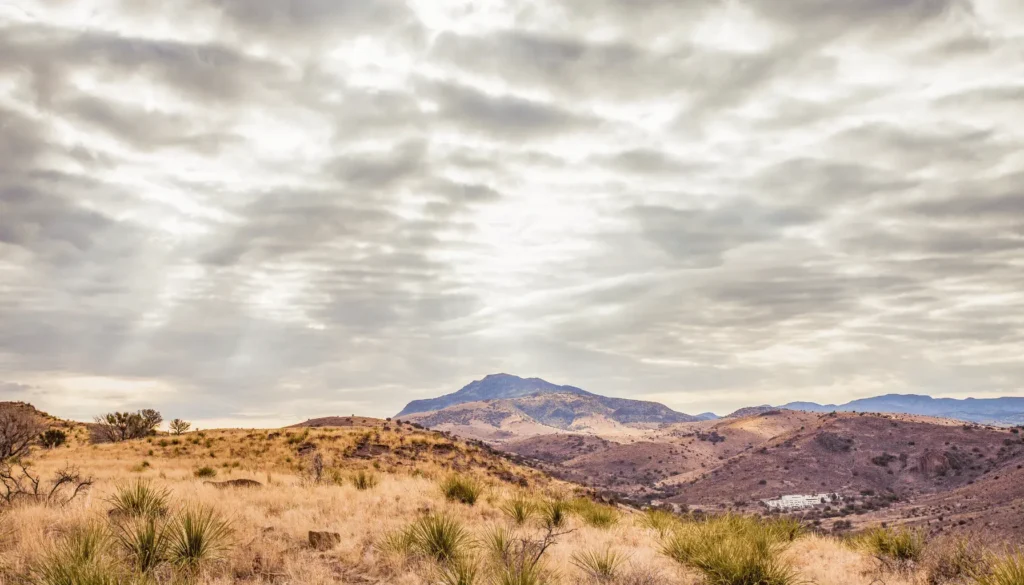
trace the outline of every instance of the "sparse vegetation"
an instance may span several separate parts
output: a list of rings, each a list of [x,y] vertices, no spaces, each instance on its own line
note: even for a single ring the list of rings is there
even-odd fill
[[[217,470],[209,466],[202,466],[194,471],[195,477],[200,478],[212,478],[217,476]]]
[[[457,501],[471,506],[475,504],[477,500],[483,491],[483,486],[475,479],[471,477],[462,475],[455,474],[449,476],[441,485],[441,489],[445,496],[450,501]]]
[[[572,564],[581,570],[592,579],[600,583],[610,583],[620,576],[623,567],[627,559],[611,547],[600,550],[587,550],[574,552],[571,558]]]
[[[926,539],[923,532],[915,529],[903,528],[877,527],[862,534],[855,539],[855,543],[874,556],[888,568],[895,570],[906,570],[909,563],[914,563],[920,561],[925,550]]]
[[[709,585],[789,585],[797,582],[797,575],[790,564],[780,555],[791,541],[791,526],[777,527],[774,521],[731,515],[726,515],[695,522],[683,523],[673,529],[663,541],[662,552],[667,556],[698,571]]]
[[[994,560],[986,573],[976,578],[976,585],[1021,585],[1024,581],[1024,552],[1014,552]]]
[[[617,510],[610,506],[592,501],[592,500],[581,498],[573,502],[572,508],[574,512],[582,518],[588,525],[599,528],[607,528],[617,523],[619,519],[619,514]]]
[[[117,442],[143,438],[153,434],[163,419],[159,412],[152,409],[145,409],[135,412],[115,412],[96,417],[92,429],[94,441],[102,442]]]
[[[175,418],[169,422],[169,429],[172,435],[181,435],[187,432],[191,427],[191,423],[177,418]]]
[[[166,515],[169,509],[170,494],[168,490],[154,487],[150,481],[142,480],[131,481],[117,486],[114,493],[108,501],[112,506],[111,515],[118,517],[141,518],[160,518]]]
[[[39,438],[40,445],[48,449],[58,448],[66,443],[67,437],[66,433],[59,429],[47,429]]]
[[[514,495],[503,502],[500,507],[503,513],[507,516],[517,525],[523,525],[536,513],[537,509],[536,502],[523,493],[515,493]]]
[[[363,470],[361,470],[352,475],[352,484],[359,490],[367,490],[372,489],[378,485],[379,481],[378,477],[374,473]]]

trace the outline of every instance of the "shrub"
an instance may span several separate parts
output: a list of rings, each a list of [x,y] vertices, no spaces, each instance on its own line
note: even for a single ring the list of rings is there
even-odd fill
[[[232,533],[230,524],[209,507],[193,506],[182,510],[169,527],[168,544],[168,559],[179,567],[194,571],[200,570],[206,563],[219,559],[228,548],[228,540]]]
[[[151,482],[144,480],[139,480],[125,484],[117,485],[115,492],[107,501],[113,506],[112,513],[120,516],[158,518],[167,514],[170,494],[169,490],[153,488]]]
[[[36,583],[40,585],[117,585],[121,579],[108,557],[109,536],[104,527],[97,524],[89,524],[75,529],[65,537],[46,555],[34,570]]]
[[[624,556],[609,547],[601,551],[589,551],[575,552],[571,558],[571,563],[592,578],[600,583],[609,583],[613,581],[619,576],[622,566],[626,560]]]
[[[362,470],[353,475],[352,480],[355,487],[359,490],[366,490],[371,489],[377,486],[379,482],[378,477],[373,473]]]
[[[541,518],[545,525],[550,529],[560,528],[565,525],[571,510],[569,503],[563,500],[556,499],[548,501],[541,505],[540,510]]]
[[[662,553],[673,559],[700,572],[708,585],[788,585],[795,582],[795,574],[791,566],[779,557],[789,541],[784,539],[784,531],[773,527],[771,522],[748,517],[727,515],[677,526],[662,544]]]
[[[449,501],[456,501],[473,506],[483,491],[482,485],[473,478],[456,474],[448,477],[441,485],[442,492]]]
[[[963,538],[937,549],[932,548],[926,560],[926,582],[930,585],[943,585],[947,583],[961,583],[968,579],[974,579],[986,574],[986,560],[984,550],[972,539]]]
[[[988,573],[976,579],[977,585],[1019,585],[1024,582],[1024,551],[1006,555],[1006,556],[993,562]]]
[[[187,432],[191,427],[191,423],[177,418],[174,419],[169,422],[169,429],[172,434],[177,435],[181,435]]]
[[[859,536],[856,542],[864,549],[884,562],[893,561],[902,563],[919,561],[925,549],[925,537],[922,531],[904,528],[898,529],[880,527],[866,532]]]
[[[113,412],[95,418],[95,423],[92,428],[94,440],[101,442],[117,442],[142,438],[153,434],[156,428],[163,420],[159,412],[151,409],[145,409],[133,413],[127,412]]]
[[[137,573],[145,575],[158,567],[167,560],[168,544],[167,536],[164,528],[155,517],[149,516],[144,518],[136,518],[116,523],[114,535],[120,547]]]
[[[573,503],[573,510],[590,526],[601,528],[606,528],[615,524],[619,518],[619,513],[615,508],[586,499],[580,498]]]
[[[475,558],[461,557],[454,560],[439,564],[436,569],[435,582],[439,585],[474,585],[477,581],[480,570],[480,564]]]
[[[214,478],[217,474],[217,470],[211,467],[207,466],[203,466],[198,469],[194,472],[195,477],[200,478]]]
[[[639,519],[639,524],[644,527],[656,531],[662,538],[674,526],[678,524],[679,520],[675,515],[665,510],[649,509]]]
[[[407,539],[412,550],[424,556],[440,562],[454,561],[460,557],[463,551],[470,543],[470,538],[467,532],[457,520],[447,514],[429,514],[420,518],[409,527]]]
[[[42,434],[39,439],[41,445],[46,448],[50,449],[60,447],[66,442],[67,436],[64,431],[57,429],[49,429]]]
[[[521,493],[517,493],[503,503],[500,507],[501,511],[513,521],[517,525],[521,525],[527,522],[535,513],[537,509],[536,503],[526,495]]]

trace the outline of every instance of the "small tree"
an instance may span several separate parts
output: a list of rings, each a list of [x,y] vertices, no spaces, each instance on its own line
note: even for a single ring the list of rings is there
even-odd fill
[[[66,442],[67,436],[64,431],[57,429],[49,429],[42,434],[39,439],[42,446],[49,449],[60,447]]]
[[[177,435],[181,435],[187,432],[191,428],[191,423],[177,418],[174,419],[169,422],[169,428],[172,434]]]
[[[96,417],[93,432],[95,440],[102,442],[117,442],[145,437],[154,433],[156,428],[162,421],[162,417],[159,412],[151,409],[145,409],[134,413],[124,412],[115,412]]]
[[[37,438],[42,430],[42,426],[36,416],[26,412],[10,411],[0,413],[0,462],[21,457],[27,454],[33,441]]]

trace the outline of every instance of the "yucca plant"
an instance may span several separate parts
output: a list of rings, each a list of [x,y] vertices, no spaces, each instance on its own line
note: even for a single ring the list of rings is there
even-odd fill
[[[609,547],[603,550],[577,551],[571,556],[571,563],[585,573],[592,579],[600,583],[609,583],[613,581],[619,576],[621,568],[626,560],[624,556]]]
[[[919,561],[924,553],[926,542],[924,533],[919,530],[904,528],[896,529],[884,527],[880,527],[863,533],[855,542],[861,547],[884,562],[892,561],[905,563]]]
[[[42,560],[34,569],[35,581],[40,585],[115,585],[121,580],[116,567],[110,562],[107,554],[109,546],[109,535],[104,527],[98,524],[88,524],[76,528],[61,540]]]
[[[573,509],[588,525],[599,528],[606,528],[615,524],[619,519],[619,513],[615,508],[583,498],[579,498],[573,504]]]
[[[476,585],[480,571],[480,565],[478,560],[474,558],[466,556],[462,556],[453,560],[441,563],[435,568],[435,581],[440,585]]]
[[[501,511],[513,521],[517,525],[522,525],[528,521],[535,513],[537,509],[536,502],[523,493],[517,493],[503,502],[500,507]]]
[[[987,573],[976,578],[976,585],[1019,585],[1024,584],[1024,552],[1017,552],[1008,554],[992,562]]]
[[[458,559],[471,542],[469,534],[457,520],[446,514],[429,514],[420,518],[410,526],[408,538],[412,549],[424,556],[440,562],[450,562]]]
[[[220,559],[228,547],[228,540],[232,533],[231,524],[210,508],[195,505],[183,509],[168,527],[167,555],[169,560],[179,567],[193,571],[197,571],[210,562]]]
[[[779,556],[789,542],[781,530],[772,528],[771,524],[754,518],[728,515],[706,519],[700,522],[688,522],[676,526],[662,542],[662,553],[678,562],[699,571],[708,585],[788,585],[795,582],[796,576],[791,566]]]
[[[476,480],[471,477],[455,474],[448,477],[441,485],[442,492],[449,501],[456,501],[473,506],[483,491],[482,485]]]
[[[491,556],[495,559],[502,559],[510,548],[516,536],[515,530],[508,526],[494,526],[487,532],[482,540],[482,545]]]
[[[119,546],[137,573],[144,575],[148,574],[167,560],[169,542],[165,528],[161,521],[152,517],[146,517],[127,520],[116,523],[114,535]]]
[[[546,573],[541,566],[528,564],[526,565],[504,565],[495,569],[492,581],[495,585],[546,585],[550,582]]]
[[[352,476],[353,485],[359,490],[368,490],[378,486],[379,481],[376,475],[371,472],[368,472],[364,470],[360,470]]]
[[[639,518],[638,523],[642,526],[657,532],[660,537],[664,537],[669,530],[679,522],[678,518],[673,514],[665,510],[649,509]]]
[[[120,516],[132,518],[141,517],[157,518],[165,516],[168,512],[170,495],[169,490],[154,487],[150,481],[140,479],[128,483],[117,485],[114,494],[107,500],[113,507],[111,512],[112,516]]]
[[[572,508],[569,503],[560,499],[555,499],[543,503],[540,508],[541,519],[547,528],[554,529],[563,527],[567,521]]]

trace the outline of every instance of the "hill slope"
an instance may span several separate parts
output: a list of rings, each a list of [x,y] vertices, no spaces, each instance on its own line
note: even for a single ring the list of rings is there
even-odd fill
[[[1017,425],[1024,424],[1024,397],[1008,397],[988,399],[969,398],[965,399],[935,398],[925,395],[911,395],[890,394],[886,395],[855,400],[841,405],[830,404],[824,405],[811,402],[794,402],[783,405],[778,408],[818,412],[871,412],[911,414],[955,419],[984,424]]]

